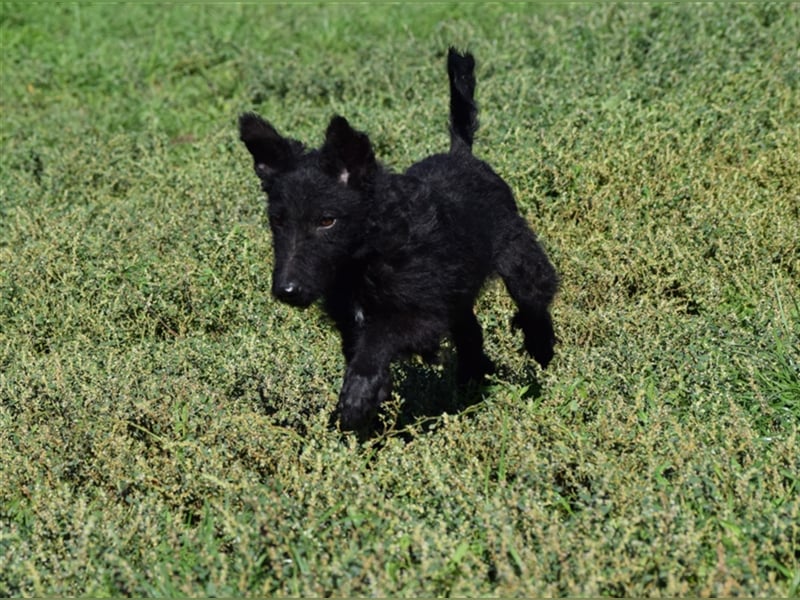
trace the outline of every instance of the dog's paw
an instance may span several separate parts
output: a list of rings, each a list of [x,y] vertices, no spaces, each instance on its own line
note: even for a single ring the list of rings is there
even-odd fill
[[[544,369],[548,366],[554,355],[554,348],[556,341],[550,316],[546,312],[542,315],[534,315],[517,312],[512,321],[512,327],[523,330],[524,338],[524,348]]]
[[[526,348],[530,355],[540,364],[542,368],[547,368],[554,355],[554,341],[538,338],[531,341],[526,339]]]
[[[364,375],[348,371],[339,398],[337,409],[341,429],[348,431],[359,430],[372,425],[375,421],[378,407],[390,395],[390,381],[388,372]]]

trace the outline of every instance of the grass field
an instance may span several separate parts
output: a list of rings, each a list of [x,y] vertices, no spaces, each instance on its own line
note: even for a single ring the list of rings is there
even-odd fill
[[[0,113],[0,595],[175,595],[798,596],[800,580],[800,5],[774,3],[469,5],[44,4],[1,3]],[[399,365],[395,397],[385,410],[388,433],[364,444],[327,426],[344,370],[336,335],[316,307],[302,312],[276,303],[269,295],[271,250],[261,194],[235,127],[238,113],[256,109],[285,132],[315,144],[336,111],[370,133],[381,160],[398,169],[448,145],[445,52],[450,43],[476,54],[481,125],[474,148],[506,178],[564,280],[553,310],[560,342],[553,365],[544,373],[518,352],[522,340],[506,326],[514,308],[500,283],[489,284],[477,308],[499,374],[478,399],[454,392],[451,349],[444,344],[441,366]]]

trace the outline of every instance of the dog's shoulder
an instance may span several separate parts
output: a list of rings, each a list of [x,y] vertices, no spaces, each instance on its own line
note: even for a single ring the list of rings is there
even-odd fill
[[[392,229],[397,222],[404,222],[409,225],[421,218],[425,218],[427,213],[433,202],[431,188],[428,183],[416,177],[403,174],[391,174],[384,178],[374,190],[371,211],[371,219],[375,227]]]
[[[416,176],[407,174],[392,173],[384,177],[380,188],[375,191],[383,196],[377,200],[387,208],[392,209],[408,209],[417,205],[419,201],[425,199],[430,193],[430,187],[428,183]]]
[[[436,227],[438,216],[438,208],[430,185],[419,178],[403,174],[387,174],[373,189],[370,209],[364,234],[365,240],[365,249],[376,258],[390,261],[408,253],[415,251],[416,241],[429,236]]]

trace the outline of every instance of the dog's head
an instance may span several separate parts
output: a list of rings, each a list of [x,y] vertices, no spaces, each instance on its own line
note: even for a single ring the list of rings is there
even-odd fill
[[[257,115],[248,113],[241,116],[239,121],[240,137],[253,157],[255,170],[268,197],[268,211],[274,251],[273,293],[280,301],[303,307],[310,305],[327,291],[338,272],[345,267],[363,238],[364,224],[369,210],[371,185],[379,168],[367,135],[354,130],[342,116],[333,117],[328,127],[323,145],[317,150],[307,150],[299,141],[281,136],[274,127]]]

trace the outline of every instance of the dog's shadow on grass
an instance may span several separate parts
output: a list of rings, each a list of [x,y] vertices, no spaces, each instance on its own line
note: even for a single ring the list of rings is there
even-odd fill
[[[400,400],[399,405],[393,402],[382,410],[382,425],[376,429],[370,437],[396,431],[403,438],[412,437],[411,430],[428,431],[435,429],[441,416],[445,414],[474,416],[480,412],[480,404],[486,400],[493,386],[500,382],[526,382],[527,388],[519,399],[534,398],[542,392],[533,364],[526,366],[523,373],[514,373],[500,365],[495,376],[482,385],[470,384],[465,386],[457,384],[455,374],[455,360],[446,360],[440,365],[431,365],[418,361],[406,362],[395,367],[395,391]]]
[[[434,365],[418,359],[413,359],[393,365],[394,392],[391,399],[386,401],[371,424],[354,433],[361,442],[377,441],[382,438],[397,437],[409,442],[421,433],[433,433],[443,421],[439,418],[446,414],[472,418],[481,413],[481,404],[490,397],[497,386],[525,386],[523,393],[519,394],[520,401],[540,396],[542,387],[537,377],[536,367],[530,361],[520,370],[510,368],[502,364],[497,364],[497,373],[482,385],[458,385],[456,378],[456,360],[454,355],[446,352]],[[258,375],[243,376],[231,393],[233,399],[243,396],[249,388],[257,394],[259,407],[264,414],[273,418],[276,425],[294,430],[302,437],[308,435],[308,423],[312,416],[311,412],[297,412],[286,408],[280,398],[270,394]],[[338,430],[338,412],[330,412],[328,427]]]

